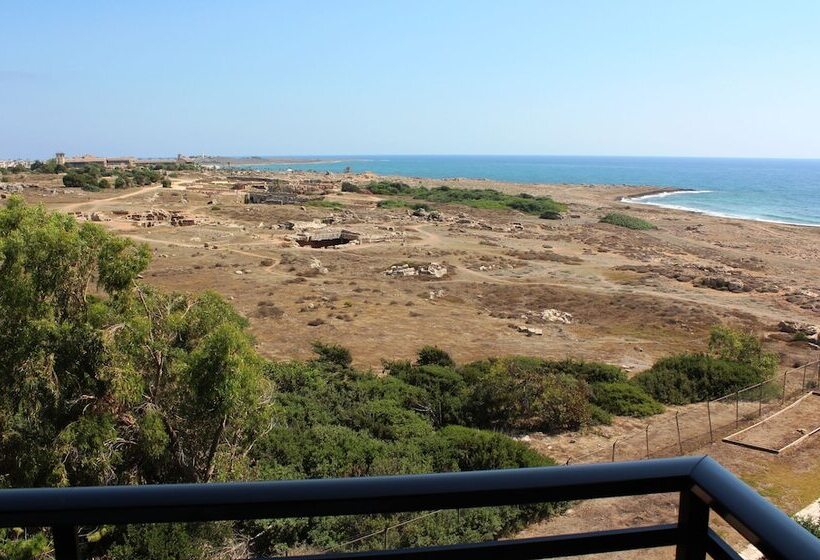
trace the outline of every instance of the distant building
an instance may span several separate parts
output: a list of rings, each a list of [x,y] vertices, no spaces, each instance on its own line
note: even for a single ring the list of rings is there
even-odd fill
[[[112,158],[98,157],[87,154],[82,156],[70,158],[66,158],[64,153],[58,152],[55,156],[55,162],[68,168],[72,168],[81,167],[94,164],[110,168],[117,168],[130,167],[135,164],[136,159],[132,157],[110,157]]]

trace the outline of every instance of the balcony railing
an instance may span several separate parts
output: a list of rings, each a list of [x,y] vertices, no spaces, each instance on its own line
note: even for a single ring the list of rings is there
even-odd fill
[[[0,490],[0,527],[52,527],[56,560],[81,559],[77,535],[80,526],[144,523],[210,521],[372,514],[524,504],[676,492],[680,495],[678,523],[556,536],[431,547],[310,556],[305,558],[472,559],[532,559],[675,546],[677,560],[702,560],[708,555],[719,560],[741,558],[709,525],[710,512],[715,512],[771,560],[820,560],[820,541],[709,457],[684,457],[633,462],[524,469],[380,477],[267,482]]]

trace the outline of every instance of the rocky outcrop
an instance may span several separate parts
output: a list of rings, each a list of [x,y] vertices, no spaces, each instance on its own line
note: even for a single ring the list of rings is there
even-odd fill
[[[550,322],[557,322],[567,324],[571,324],[573,319],[572,314],[565,312],[560,311],[556,309],[546,309],[541,312],[540,317],[543,321]]]
[[[398,277],[419,276],[426,276],[434,278],[441,278],[447,275],[448,271],[447,267],[438,263],[432,262],[427,265],[415,266],[408,264],[394,265],[384,272],[385,275]]]
[[[527,325],[516,325],[515,327],[517,331],[525,334],[528,336],[543,336],[543,330],[539,328],[531,327]]]
[[[792,334],[801,334],[810,338],[817,338],[820,329],[818,326],[804,322],[792,320],[784,320],[779,323],[778,327],[781,332]]]

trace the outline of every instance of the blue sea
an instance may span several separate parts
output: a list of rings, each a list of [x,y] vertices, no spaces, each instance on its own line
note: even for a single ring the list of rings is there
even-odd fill
[[[681,188],[689,191],[632,199],[632,202],[657,205],[723,216],[793,224],[820,226],[820,160],[709,158],[547,156],[403,156],[306,156],[298,158],[305,162],[257,166],[252,168],[271,170],[296,169],[341,172],[348,167],[355,172],[370,171],[379,174],[442,179],[459,177],[525,183],[634,185]]]

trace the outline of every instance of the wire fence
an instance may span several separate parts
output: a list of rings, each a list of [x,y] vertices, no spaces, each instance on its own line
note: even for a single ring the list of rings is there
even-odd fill
[[[788,370],[764,381],[709,401],[686,406],[685,409],[652,421],[643,428],[617,438],[610,443],[582,455],[570,457],[566,463],[589,463],[632,460],[682,455],[714,442],[734,432],[783,407],[794,398],[820,386],[820,359]]]

